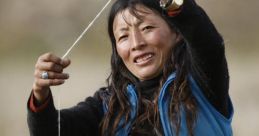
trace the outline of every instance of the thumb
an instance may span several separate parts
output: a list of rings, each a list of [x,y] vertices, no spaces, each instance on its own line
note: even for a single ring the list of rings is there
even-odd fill
[[[62,59],[61,62],[61,64],[64,68],[70,65],[71,62],[70,59],[64,58],[66,59]]]

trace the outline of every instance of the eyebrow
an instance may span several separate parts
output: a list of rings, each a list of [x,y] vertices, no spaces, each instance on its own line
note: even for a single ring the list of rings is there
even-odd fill
[[[114,29],[117,30],[120,32],[126,31],[130,29],[127,27],[123,27],[119,29]]]
[[[135,24],[134,22],[133,25],[129,23],[129,22],[124,19],[125,23],[129,26],[138,26],[144,22],[145,21],[142,21],[138,19]],[[115,27],[115,31],[121,32],[129,30],[129,28],[128,27],[124,27],[117,29],[117,27]]]

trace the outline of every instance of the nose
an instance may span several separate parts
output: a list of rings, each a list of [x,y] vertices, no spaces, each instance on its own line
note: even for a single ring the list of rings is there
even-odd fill
[[[145,40],[142,34],[140,33],[142,32],[136,31],[134,33],[133,31],[132,38],[132,44],[131,49],[134,50],[139,50],[143,48],[146,44]]]

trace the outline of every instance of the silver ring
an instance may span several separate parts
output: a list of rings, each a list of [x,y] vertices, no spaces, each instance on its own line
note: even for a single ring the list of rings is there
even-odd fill
[[[41,74],[41,78],[44,79],[48,79],[49,77],[48,73],[45,71]]]

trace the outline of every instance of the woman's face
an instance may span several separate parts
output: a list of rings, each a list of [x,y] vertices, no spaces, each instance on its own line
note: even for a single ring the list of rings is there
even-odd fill
[[[170,49],[178,42],[180,38],[175,32],[171,30],[169,26],[161,16],[149,9],[141,5],[139,5],[136,7],[138,11],[141,11],[137,13],[141,16],[141,20],[137,18],[128,11],[130,10],[127,9],[117,14],[114,20],[113,27],[114,36],[115,36],[117,52],[130,72],[136,76],[140,80],[146,80],[151,79],[159,75],[162,70],[166,60],[169,54]]]

